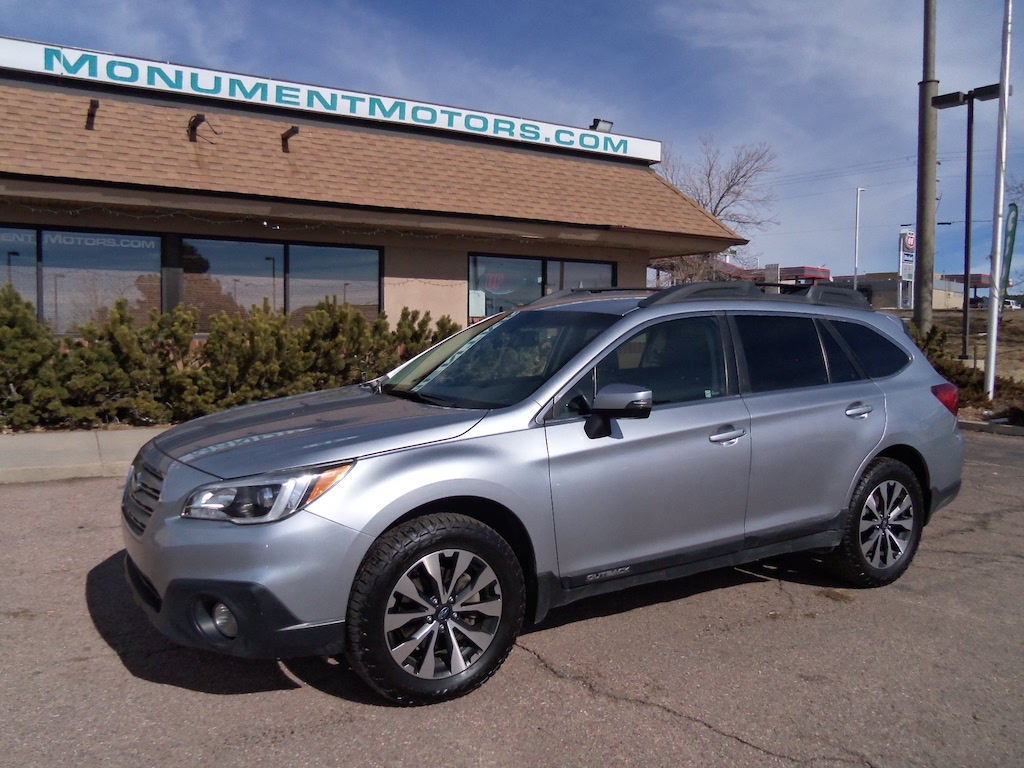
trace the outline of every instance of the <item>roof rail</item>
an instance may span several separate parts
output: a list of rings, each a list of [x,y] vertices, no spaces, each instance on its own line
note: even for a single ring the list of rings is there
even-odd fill
[[[576,287],[555,292],[537,299],[524,306],[534,307],[563,302],[575,298],[580,298],[587,295],[621,293],[626,294],[651,293],[659,289],[640,287],[630,287]]]
[[[860,309],[873,309],[864,295],[854,289],[826,284],[817,284],[809,287],[806,293],[806,299],[809,303],[833,306],[842,306]]]
[[[764,294],[756,283],[745,281],[730,281],[728,282],[702,282],[682,284],[665,289],[641,301],[639,306],[643,307],[694,300],[733,298],[764,298]]]
[[[641,301],[639,306],[644,307],[688,301],[720,299],[747,299],[776,300],[871,310],[871,305],[863,295],[853,289],[826,284],[799,286],[759,283],[747,281],[730,281],[726,282],[702,282],[685,284],[665,289]],[[779,292],[765,292],[766,288],[777,288]]]

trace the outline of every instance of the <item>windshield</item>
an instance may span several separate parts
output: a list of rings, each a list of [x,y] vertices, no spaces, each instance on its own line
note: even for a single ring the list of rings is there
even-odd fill
[[[590,341],[619,318],[613,315],[586,312],[550,310],[546,311],[516,312],[494,316],[441,343],[423,356],[398,371],[382,388],[383,393],[436,404],[467,408],[498,408],[518,403],[532,394]]]

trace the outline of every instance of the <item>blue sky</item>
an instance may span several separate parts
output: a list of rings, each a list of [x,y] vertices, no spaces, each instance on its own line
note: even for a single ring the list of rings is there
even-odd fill
[[[777,171],[765,180],[775,192],[774,227],[749,233],[749,254],[763,264],[830,266],[834,275],[853,273],[856,188],[861,186],[860,272],[896,270],[899,225],[914,222],[916,207],[917,85],[921,78],[923,0],[663,0],[547,2],[528,0],[497,5],[476,0],[397,0],[265,3],[248,0],[80,0],[0,0],[0,35],[461,107],[582,127],[598,116],[614,121],[616,133],[659,140],[682,162],[694,158],[702,135],[711,135],[724,148],[767,141],[777,153]],[[940,94],[998,82],[1004,0],[939,0],[936,66]],[[939,114],[939,222],[936,260],[939,271],[963,271],[966,108]],[[998,101],[976,104],[975,134],[974,271],[985,271],[991,245]],[[1012,178],[1024,179],[1024,125],[1011,98],[1008,169]],[[1017,41],[1011,72],[1019,87],[1024,41]]]

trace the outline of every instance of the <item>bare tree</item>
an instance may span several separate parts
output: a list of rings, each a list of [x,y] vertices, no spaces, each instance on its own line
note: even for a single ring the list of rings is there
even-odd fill
[[[1007,185],[1006,190],[1006,197],[1009,202],[1016,202],[1024,198],[1024,180],[1022,180],[1011,177],[1011,179]]]
[[[778,222],[770,217],[774,193],[764,182],[764,177],[775,170],[776,154],[766,141],[755,145],[739,145],[733,148],[731,156],[726,157],[712,136],[706,135],[700,138],[700,150],[697,159],[691,163],[682,162],[670,148],[666,148],[658,171],[667,180],[720,220],[741,234],[754,230],[763,230]],[[715,259],[716,254],[702,254],[697,256],[671,260],[671,264],[659,263],[657,267],[669,270],[678,282],[708,279],[736,279],[737,275]]]

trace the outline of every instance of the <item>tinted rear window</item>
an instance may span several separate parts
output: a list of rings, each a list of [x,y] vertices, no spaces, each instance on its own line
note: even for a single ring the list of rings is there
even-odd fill
[[[832,325],[851,349],[854,355],[870,378],[881,378],[895,374],[909,363],[910,359],[904,350],[880,333],[869,327],[851,322],[833,320]]]
[[[808,317],[736,315],[735,320],[743,349],[751,392],[758,392],[823,385],[829,381],[821,344],[813,319]]]

